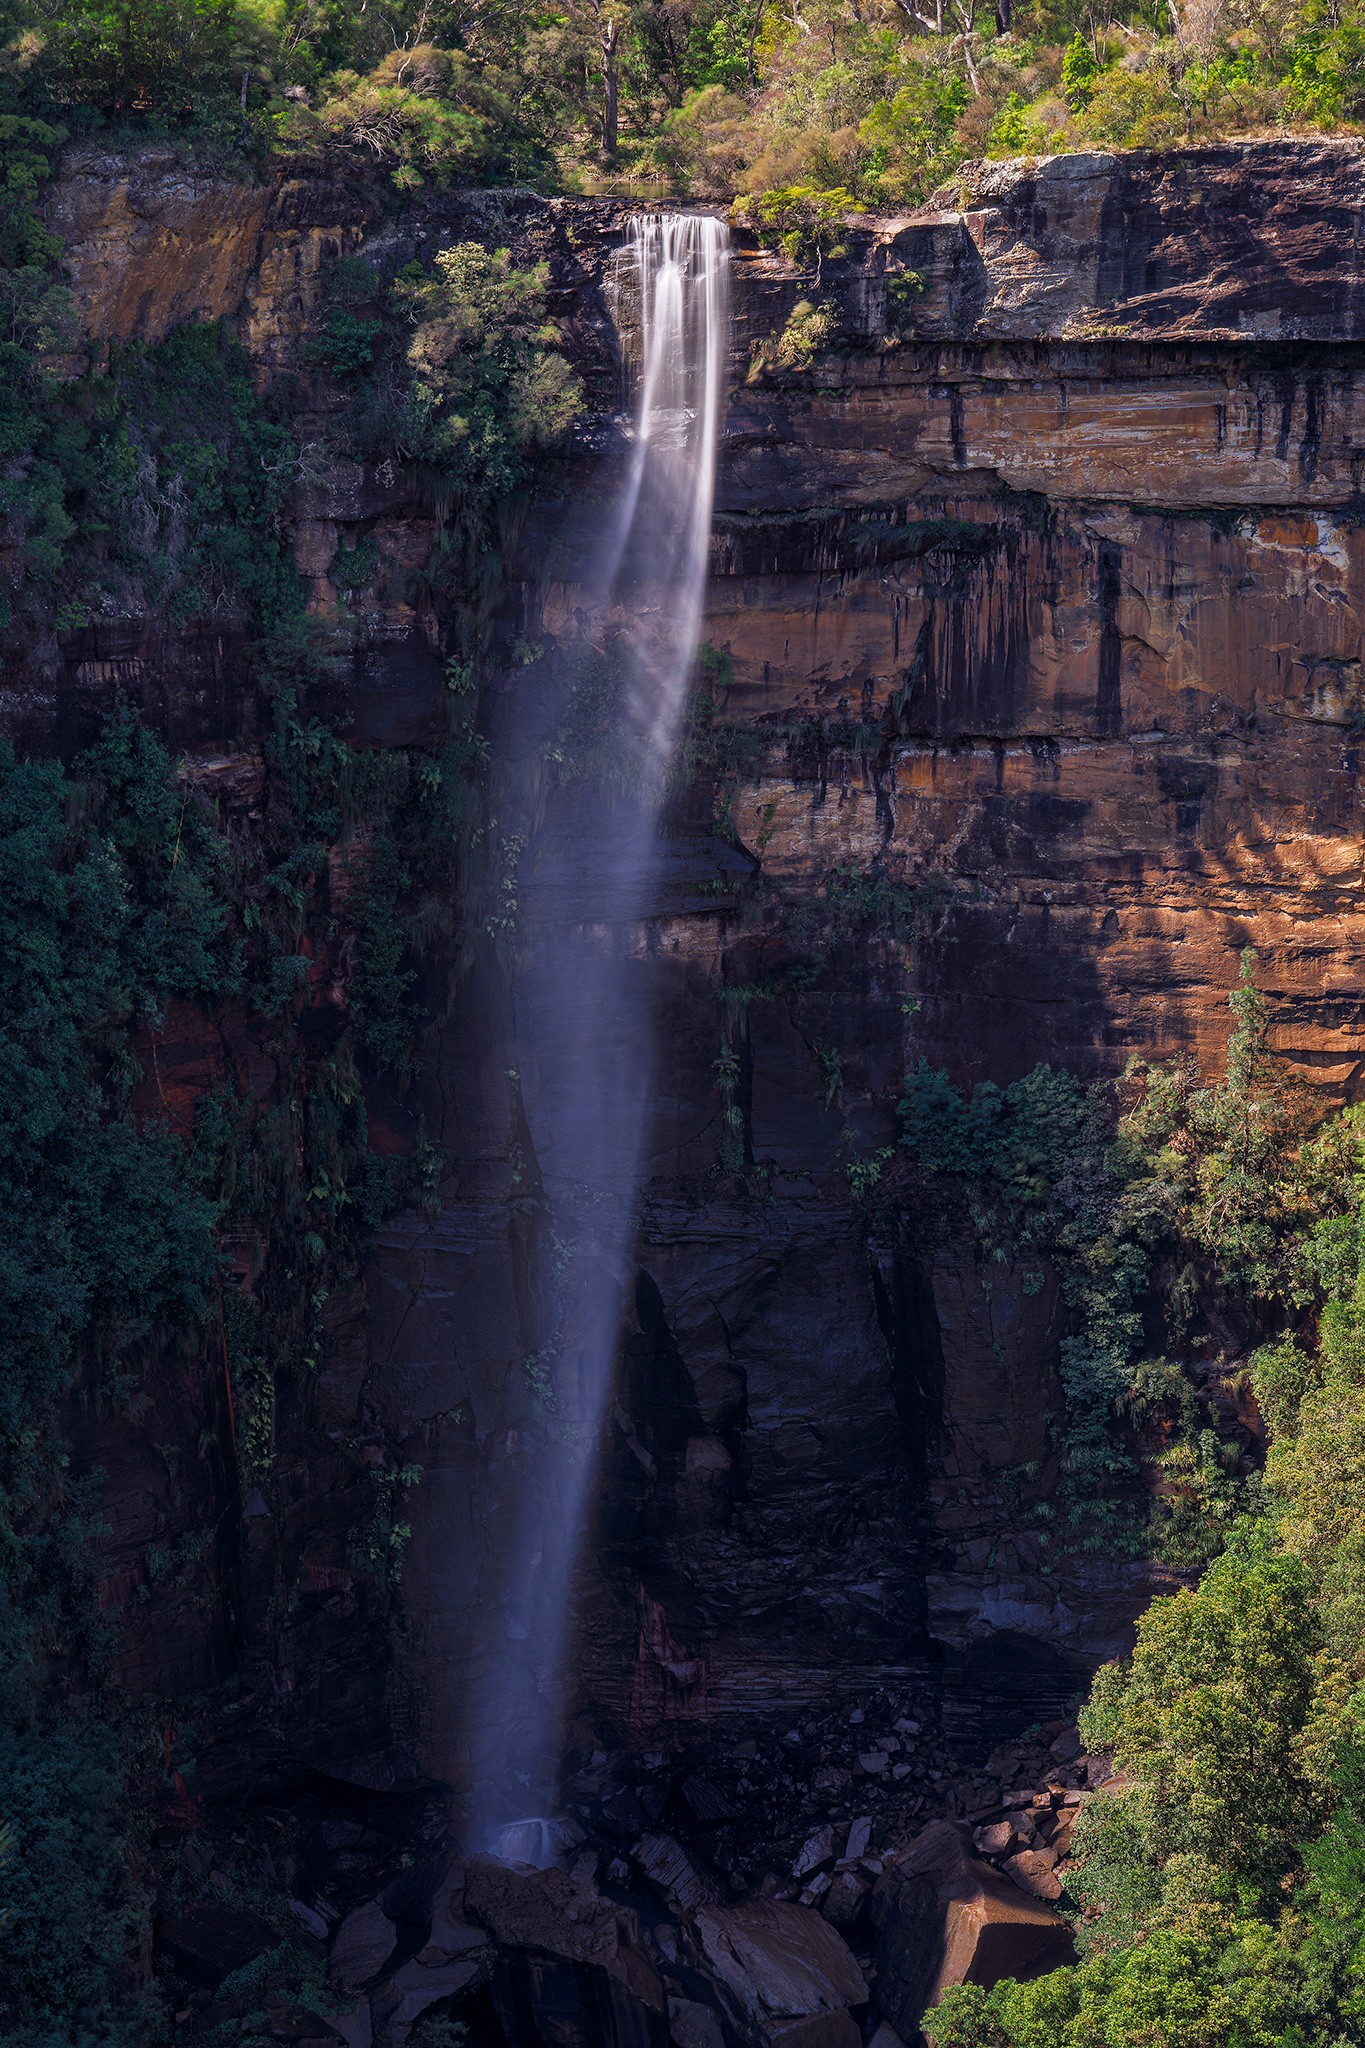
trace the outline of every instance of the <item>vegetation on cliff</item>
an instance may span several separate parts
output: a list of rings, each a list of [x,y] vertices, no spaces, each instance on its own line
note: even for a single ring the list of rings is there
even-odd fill
[[[120,1577],[142,1601],[183,1579],[231,1638],[237,1596],[228,1535],[248,1491],[269,1514],[323,1354],[326,1306],[352,1283],[365,1232],[398,1204],[423,1200],[440,1161],[420,1135],[401,1152],[370,1149],[361,1070],[410,1068],[422,1019],[408,934],[443,934],[468,787],[460,755],[360,754],[296,715],[282,700],[249,825],[189,782],[139,722],[122,712],[71,769],[0,753],[0,980],[0,1792],[9,1856],[0,1860],[0,2027],[12,2043],[147,2039],[160,2009],[141,1964],[157,1873],[145,1847],[154,1810],[179,1825],[193,1793],[176,1774],[191,1768],[145,1698],[134,1708],[115,1683]],[[201,1500],[197,1524],[113,1571],[98,1510],[100,1474],[72,1454],[73,1416],[86,1407],[138,1419],[181,1374],[206,1423],[179,1510]],[[403,1543],[402,1490],[417,1477],[374,1441],[328,1447],[351,1464],[356,1503],[349,1561],[384,1610]],[[275,1083],[225,1067],[188,1112],[162,1065],[188,1029],[212,1040],[237,1014],[251,1016]],[[320,955],[331,964],[325,985],[311,974]],[[295,1597],[286,1574],[272,1597]]]
[[[1093,1476],[1093,1450],[1103,1435],[1156,1478],[1156,1534],[1186,1567],[1216,1551],[1202,1579],[1147,1610],[1132,1660],[1100,1671],[1080,1725],[1088,1747],[1112,1754],[1125,1776],[1088,1807],[1078,1835],[1079,1871],[1070,1881],[1082,1962],[1033,1984],[953,1990],[926,2024],[934,2048],[1296,2048],[1365,2040],[1365,1498],[1359,1477],[1365,1383],[1365,1116],[1356,1108],[1315,1123],[1310,1102],[1267,1050],[1264,1012],[1245,972],[1224,1082],[1203,1088],[1182,1068],[1141,1071],[1134,1100],[1089,1184],[1108,1227],[1060,1242],[1082,1349],[1100,1372],[1063,1365],[1070,1411],[1063,1455],[1072,1485]],[[1045,1148],[1029,1141],[1028,1101],[1013,1091],[953,1107],[946,1126],[996,1137],[963,1163],[979,1185],[987,1164],[1000,1188],[1024,1187],[1014,1218],[1078,1216],[1076,1150],[1059,1172]],[[1245,1372],[1270,1440],[1264,1473],[1229,1468],[1190,1364],[1222,1343],[1251,1347]],[[923,1159],[925,1081],[912,1099],[911,1133]],[[1155,1414],[1165,1451],[1142,1440]],[[1159,1322],[1173,1357],[1152,1357]],[[1094,1313],[1118,1285],[1118,1315]]]
[[[310,351],[342,402],[332,433],[349,452],[407,465],[432,505],[435,542],[427,564],[396,569],[444,619],[448,730],[423,749],[359,750],[298,707],[298,693],[327,679],[336,632],[309,616],[281,518],[306,469],[289,385],[259,390],[241,346],[220,325],[185,325],[157,346],[116,348],[77,378],[61,365],[71,326],[57,248],[36,210],[64,128],[26,113],[0,117],[0,292],[7,308],[0,422],[0,594],[9,663],[51,671],[61,642],[113,621],[233,649],[243,702],[256,701],[264,744],[199,776],[177,764],[124,707],[69,769],[0,752],[5,1001],[0,1007],[0,1702],[0,2031],[15,2044],[160,2039],[164,2000],[147,1981],[148,1925],[160,1880],[146,1846],[154,1814],[178,1829],[195,1808],[190,1753],[176,1745],[179,1699],[156,1726],[144,1684],[135,1708],[117,1687],[120,1608],[183,1597],[223,1675],[254,1684],[240,1552],[243,1511],[255,1517],[254,1626],[272,1631],[298,1597],[298,1561],[283,1536],[287,1469],[321,1461],[345,1497],[342,1568],[382,1642],[405,1538],[403,1495],[420,1473],[376,1432],[319,1447],[306,1433],[329,1313],[353,1285],[365,1234],[397,1204],[426,1200],[441,1164],[408,1097],[426,1021],[478,933],[497,921],[501,850],[479,808],[485,749],[472,717],[504,528],[533,458],[564,433],[579,399],[545,312],[545,275],[471,244],[382,280],[361,261],[336,267],[329,314]],[[189,122],[201,147],[217,132],[199,90],[235,18],[230,9],[153,9],[117,22],[92,10],[47,28],[131,83],[123,112],[147,129]],[[102,1474],[70,1449],[86,1410],[135,1428],[182,1396],[199,1438],[166,1445],[174,1535],[112,1565]],[[11,101],[82,119],[73,70],[52,70],[32,37]],[[289,1914],[252,1897],[252,1910],[280,1913],[270,1996],[316,2004]],[[365,542],[337,562],[339,611],[380,566]],[[189,1040],[199,1067],[189,1103],[162,1067]],[[379,1090],[397,1121],[382,1152],[372,1147],[366,1104]],[[492,847],[494,908],[483,918],[470,853]]]

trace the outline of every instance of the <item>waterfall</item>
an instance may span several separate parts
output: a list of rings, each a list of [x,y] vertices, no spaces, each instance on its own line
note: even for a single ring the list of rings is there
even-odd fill
[[[506,1447],[501,1498],[492,1520],[501,1581],[476,1682],[472,1841],[511,1860],[549,1863],[564,1843],[554,1814],[571,1648],[573,1590],[607,1413],[631,1260],[651,1073],[648,969],[640,932],[658,885],[660,816],[696,654],[704,599],[717,447],[728,352],[728,237],[722,223],[704,216],[654,215],[634,218],[617,279],[619,319],[636,388],[629,462],[599,543],[573,658],[581,696],[610,707],[600,769],[550,802],[523,890],[523,942],[516,980],[518,1074],[548,1225],[542,1228],[535,1306],[545,1338],[527,1366],[545,1419]]]

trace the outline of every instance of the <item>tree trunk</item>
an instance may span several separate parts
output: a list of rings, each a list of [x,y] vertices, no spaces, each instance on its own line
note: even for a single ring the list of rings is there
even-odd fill
[[[613,163],[617,156],[619,123],[618,100],[618,80],[616,62],[617,23],[602,19],[599,30],[602,78],[604,94],[602,125],[602,156],[605,163]]]

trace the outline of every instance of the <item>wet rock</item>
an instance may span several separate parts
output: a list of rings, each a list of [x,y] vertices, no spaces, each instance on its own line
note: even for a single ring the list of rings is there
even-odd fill
[[[492,1965],[490,1993],[509,2040],[542,2039],[560,2048],[661,2048],[668,2036],[668,2015],[662,1982],[633,1912],[576,1885],[560,1870],[508,1869],[486,1857],[474,1857],[465,1868],[464,1911],[491,1935],[499,1950]]]
[[[929,1826],[876,1884],[869,1907],[878,1931],[876,2001],[879,2010],[907,2040],[915,2039],[922,2014],[950,1985],[967,1982],[988,1987],[1006,1976],[1028,1979],[1075,1960],[1070,1929],[1044,1901],[1025,1893],[972,1853],[971,1835],[963,1824],[938,1820]]]
[[[337,1930],[329,1960],[329,1973],[334,1984],[345,1991],[360,1991],[376,1978],[393,1952],[396,1938],[395,1926],[376,1899],[350,1912]]]
[[[761,1899],[723,1908],[704,1908],[696,1917],[696,1927],[707,1962],[738,2034],[754,2048],[860,2048],[860,2032],[848,2008],[864,2005],[869,1991],[858,1965],[837,1931],[813,1911],[785,1902]]]
[[[211,1901],[189,1908],[184,1914],[165,1919],[157,1930],[156,1945],[187,1981],[213,1991],[224,1978],[276,1945],[277,1937],[271,1924],[258,1915]]]

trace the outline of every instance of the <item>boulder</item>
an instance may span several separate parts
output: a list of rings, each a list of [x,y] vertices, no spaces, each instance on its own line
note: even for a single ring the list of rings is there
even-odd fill
[[[793,1878],[807,1878],[835,1861],[838,1851],[835,1828],[829,1824],[807,1838],[793,1865],[792,1872]]]
[[[725,2041],[719,2020],[711,2008],[689,1999],[670,1997],[668,2003],[671,2048],[725,2048]]]
[[[717,1825],[740,1818],[741,1810],[728,1796],[700,1774],[693,1773],[684,1779],[680,1789],[681,1797],[695,1823],[702,1825]]]
[[[736,2032],[754,2048],[860,2048],[861,2033],[848,2008],[864,2006],[869,1990],[856,1962],[836,1930],[811,1909],[770,1899],[751,1899],[729,1907],[707,1907],[698,1912],[695,1923],[705,1959]]]
[[[470,1858],[464,1873],[464,1913],[497,1944],[488,1989],[507,2038],[519,2048],[534,2048],[541,2042],[560,2048],[664,2048],[670,2030],[663,1984],[633,1912],[575,1883],[561,1870],[510,1869],[487,1857]]]
[[[681,1916],[688,1916],[703,1905],[720,1903],[720,1887],[671,1836],[657,1834],[641,1836],[631,1851],[632,1858],[646,1879]]]
[[[363,2001],[352,2013],[329,2015],[329,2024],[348,2048],[372,2048],[373,2038],[372,2018],[368,2001]]]
[[[853,1860],[867,1854],[870,1846],[874,1819],[870,1816],[862,1816],[855,1819],[850,1825],[844,1855],[846,1859]]]
[[[426,1941],[416,1960],[429,1967],[440,1963],[461,1960],[488,1944],[487,1933],[464,1916],[464,1872],[462,1866],[457,1866],[438,1886],[432,1900],[431,1921]]]
[[[1002,1856],[1014,1849],[1017,1840],[1014,1827],[1010,1821],[1002,1821],[990,1825],[979,1827],[974,1831],[975,1846],[984,1855],[990,1857]]]
[[[470,1959],[427,1966],[415,1959],[406,1963],[370,1995],[376,2048],[404,2048],[413,2026],[430,2008],[456,1997],[479,1975],[478,1964]]]
[[[836,1873],[822,1901],[821,1910],[824,1918],[845,1934],[854,1927],[861,1916],[864,1903],[871,1890],[870,1882],[855,1870],[844,1870]]]
[[[333,1942],[329,1959],[329,1974],[334,1984],[344,1991],[360,1991],[378,1976],[395,1948],[396,1927],[384,1912],[377,1899],[355,1909],[340,1924]]]
[[[970,1831],[964,1824],[938,1820],[924,1829],[910,1848],[880,1877],[869,1905],[878,1932],[876,2007],[906,2040],[915,2040],[923,2012],[951,1985],[965,1982],[988,1987],[1006,1976],[1028,1980],[1071,1962],[1076,1958],[1070,1928],[1043,1900],[1029,1896],[973,1853]]]
[[[1002,1867],[1014,1883],[1022,1890],[1041,1900],[1054,1901],[1061,1897],[1062,1885],[1055,1873],[1056,1852],[1049,1848],[1023,1850],[1007,1859]]]
[[[183,1914],[166,1918],[157,1929],[156,1946],[189,1983],[214,1991],[223,1979],[277,1945],[279,1938],[269,1922],[254,1913],[207,1901],[189,1908]]]

